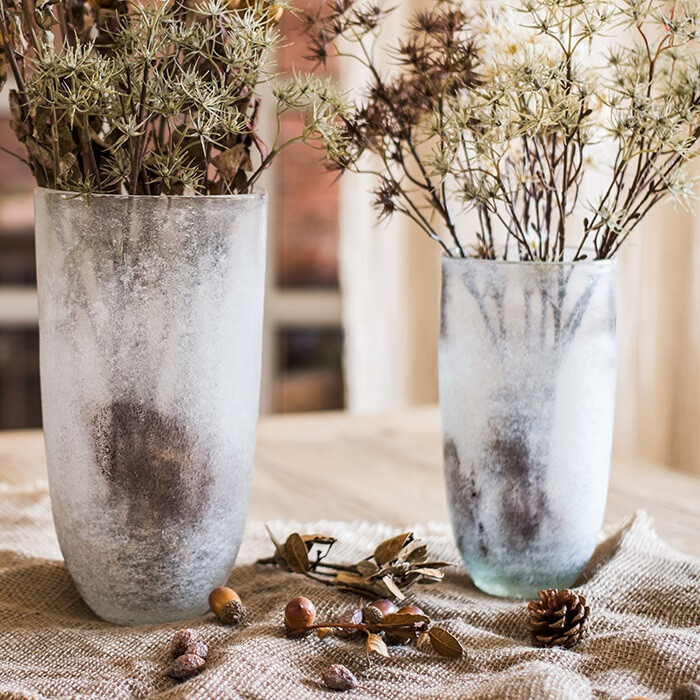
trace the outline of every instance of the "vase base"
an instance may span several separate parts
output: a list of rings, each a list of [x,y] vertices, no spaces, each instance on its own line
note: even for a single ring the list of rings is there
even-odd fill
[[[525,581],[510,581],[498,576],[479,575],[472,571],[468,571],[475,586],[481,591],[494,597],[530,600],[537,599],[539,591],[551,588],[561,589],[573,587],[576,579],[571,577],[561,578],[553,577],[539,582]]]

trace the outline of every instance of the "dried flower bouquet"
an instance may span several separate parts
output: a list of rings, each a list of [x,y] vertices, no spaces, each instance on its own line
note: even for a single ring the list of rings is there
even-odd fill
[[[432,9],[415,13],[404,38],[387,51],[393,70],[383,71],[376,49],[381,29],[391,11],[373,2],[331,0],[320,14],[307,17],[314,47],[312,59],[323,62],[330,56],[352,57],[364,65],[371,76],[365,97],[341,118],[344,138],[326,143],[329,159],[342,171],[371,172],[380,178],[375,202],[383,218],[397,211],[411,218],[451,256],[551,261],[611,258],[651,208],[669,195],[684,204],[693,193],[686,165],[697,154],[700,135],[700,10],[694,0],[479,0],[471,16],[458,0],[439,0]],[[458,229],[457,214],[464,210],[474,211],[478,220],[476,241],[469,246]],[[594,168],[605,182],[599,193],[588,196],[585,180]]]
[[[333,144],[333,135],[327,125],[343,108],[332,85],[307,77],[284,83],[275,78],[270,58],[281,39],[275,25],[287,0],[147,0],[141,3],[124,0],[0,0],[0,88],[9,74],[14,83],[10,96],[13,129],[27,150],[26,160],[40,186],[89,193],[168,194],[232,194],[249,192],[279,150],[312,132],[325,133]],[[262,92],[271,89],[278,117],[287,110],[300,110],[307,115],[307,129],[289,141],[280,141],[280,132],[268,148],[259,134],[258,119]]]

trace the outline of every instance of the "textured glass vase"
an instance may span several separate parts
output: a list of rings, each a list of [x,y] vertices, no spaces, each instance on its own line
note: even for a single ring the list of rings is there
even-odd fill
[[[94,195],[88,198],[37,188],[35,198],[43,418],[54,522],[65,561],[83,598],[101,618],[122,624],[157,623],[188,618],[206,612],[208,591],[226,581],[239,549],[247,512],[258,416],[265,265],[266,196],[262,194],[214,197],[169,197]]]
[[[615,262],[539,263],[444,258],[443,262],[442,316],[439,365],[445,476],[453,529],[462,558],[476,586],[492,595],[531,598],[541,589],[572,586],[593,552],[603,519],[607,493],[612,436],[616,374]]]

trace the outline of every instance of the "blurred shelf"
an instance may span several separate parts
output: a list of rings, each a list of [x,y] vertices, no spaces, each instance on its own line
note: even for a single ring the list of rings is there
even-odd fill
[[[11,328],[15,329],[22,328],[36,328],[38,324],[38,297],[36,289],[32,287],[3,285],[0,288],[0,330]]]

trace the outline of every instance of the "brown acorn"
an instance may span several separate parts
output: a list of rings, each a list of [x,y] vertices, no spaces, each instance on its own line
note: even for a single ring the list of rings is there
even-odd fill
[[[209,596],[209,605],[211,610],[219,619],[223,623],[229,625],[236,625],[241,623],[245,618],[246,610],[239,596],[233,589],[224,586],[220,586],[212,590]]]

